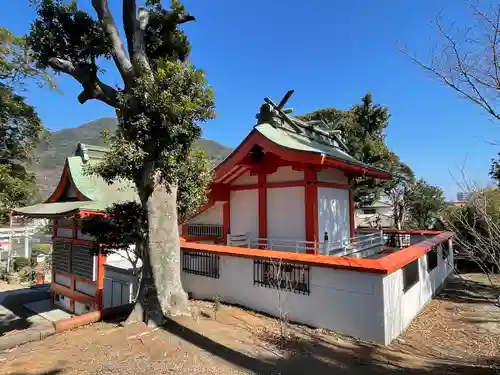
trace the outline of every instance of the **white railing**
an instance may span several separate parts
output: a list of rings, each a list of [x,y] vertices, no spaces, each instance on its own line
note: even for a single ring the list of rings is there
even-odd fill
[[[380,232],[376,232],[364,235],[360,235],[354,238],[334,242],[329,245],[327,253],[328,255],[339,256],[346,256],[376,247],[382,246],[384,244],[384,240],[383,231],[378,231]]]
[[[187,224],[187,236],[214,236],[219,238],[223,237],[223,226],[219,225],[203,224]]]
[[[240,235],[229,235],[228,240],[228,245],[231,246],[252,248],[284,251],[301,253],[309,250],[312,251],[323,249],[324,243],[319,242],[282,239],[270,238],[262,238],[252,237],[248,234],[244,234]]]
[[[354,238],[348,238],[331,242],[327,240],[320,242],[294,240],[270,238],[262,238],[252,237],[248,234],[232,235],[228,235],[228,246],[245,247],[250,248],[275,250],[300,253],[311,251],[318,252],[324,255],[341,256],[345,256],[365,250],[383,245],[384,239],[382,232],[377,232],[364,235]]]

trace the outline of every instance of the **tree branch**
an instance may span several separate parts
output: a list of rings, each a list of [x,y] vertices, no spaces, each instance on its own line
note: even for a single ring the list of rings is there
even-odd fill
[[[133,47],[134,41],[133,41],[136,24],[137,20],[136,15],[137,12],[136,7],[136,0],[123,0],[123,21],[124,27],[128,48],[129,56],[131,60],[133,57]]]
[[[193,21],[197,20],[196,19],[194,16],[188,15],[184,15],[182,16],[178,16],[180,17],[176,20],[176,24],[178,24],[178,25]]]
[[[124,50],[122,41],[121,40],[112,15],[109,9],[108,0],[92,0],[92,4],[98,16],[100,22],[113,47],[113,53],[112,53],[114,61],[123,79],[126,87],[132,85],[134,76],[132,65]]]
[[[96,67],[89,64],[82,66],[75,66],[69,61],[57,58],[53,58],[49,59],[50,66],[55,70],[70,75],[82,85],[83,90],[78,97],[79,102],[82,104],[91,99],[97,99],[113,107],[118,108],[119,106],[119,102],[117,97],[118,93],[115,89],[99,80]]]

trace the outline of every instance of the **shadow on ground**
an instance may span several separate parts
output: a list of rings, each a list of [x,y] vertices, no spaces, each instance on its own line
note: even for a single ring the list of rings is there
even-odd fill
[[[38,314],[33,311],[28,309],[23,305],[25,304],[51,298],[50,297],[50,293],[47,288],[23,288],[25,289],[0,292],[0,336],[10,331],[27,329],[31,327],[32,323],[28,319],[33,316]]]
[[[179,323],[169,319],[164,330],[240,368],[259,374],[306,374],[304,373],[347,375],[358,374],[383,374],[388,375],[404,373],[409,374],[473,374],[477,375],[498,374],[499,368],[492,368],[478,367],[471,365],[461,365],[439,361],[434,362],[418,359],[402,365],[401,356],[387,354],[389,351],[380,352],[380,346],[359,342],[353,342],[351,347],[336,345],[317,337],[296,338],[289,340],[281,351],[283,356],[270,355],[266,357],[253,357],[230,348],[194,331]]]
[[[470,279],[467,275],[455,275],[454,277],[450,278],[442,292],[434,298],[460,303],[476,303],[480,304],[491,303],[498,307],[498,294],[500,290],[500,286],[494,286],[486,281],[478,281]]]
[[[63,371],[59,369],[55,369],[57,370],[53,370],[40,373],[35,373],[29,372],[31,373],[22,372],[18,372],[10,373],[10,375],[56,375],[61,373]]]

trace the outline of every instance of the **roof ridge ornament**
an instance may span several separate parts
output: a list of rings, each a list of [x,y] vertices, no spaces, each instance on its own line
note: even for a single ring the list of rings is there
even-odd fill
[[[261,105],[260,112],[256,115],[257,121],[256,126],[267,123],[274,127],[290,131],[291,130],[285,128],[285,124],[289,125],[293,132],[326,144],[333,147],[338,147],[348,153],[348,149],[340,136],[340,130],[327,130],[331,127],[322,119],[309,121],[303,121],[295,117],[288,115],[294,110],[291,108],[285,109],[283,108],[295,91],[290,89],[277,106],[269,97],[264,98],[265,104]],[[317,127],[314,125],[322,125],[323,129]]]
[[[89,161],[89,159],[88,148],[86,144],[79,142],[75,151],[75,156],[79,156],[81,157],[83,162],[85,163]]]

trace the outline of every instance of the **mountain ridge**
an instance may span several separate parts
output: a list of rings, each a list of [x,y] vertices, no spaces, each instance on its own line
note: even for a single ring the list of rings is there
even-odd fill
[[[32,165],[31,168],[37,177],[37,183],[40,192],[39,195],[44,199],[49,196],[58,184],[66,158],[72,155],[76,147],[79,142],[100,146],[106,146],[101,134],[106,129],[112,134],[116,131],[117,123],[116,118],[110,117],[103,117],[77,126],[72,128],[66,128],[52,132],[48,142],[41,142],[37,148],[38,163]],[[201,138],[196,143],[196,147],[205,150],[207,156],[215,166],[221,161],[230,153],[232,149],[212,140]]]

